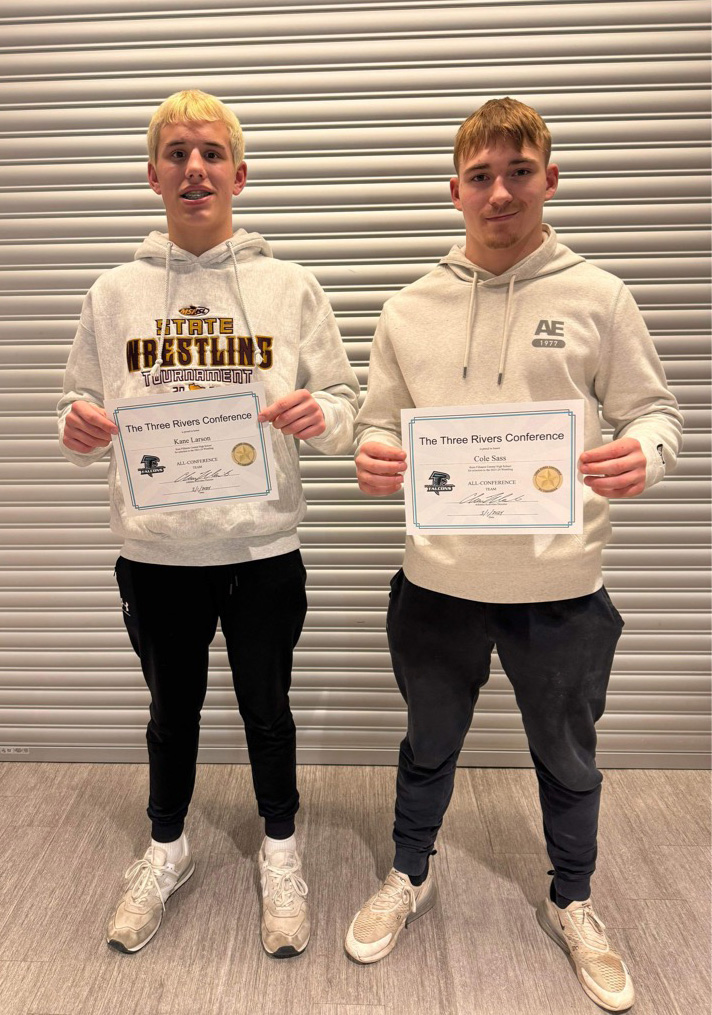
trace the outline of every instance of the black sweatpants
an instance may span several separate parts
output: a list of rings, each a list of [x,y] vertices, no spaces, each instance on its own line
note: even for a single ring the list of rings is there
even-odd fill
[[[567,900],[584,900],[590,896],[590,878],[595,868],[597,827],[602,777],[595,764],[596,722],[604,712],[606,691],[615,649],[623,624],[605,589],[575,599],[529,604],[489,604],[445,595],[413,585],[400,570],[392,579],[387,628],[396,681],[408,706],[408,732],[400,747],[394,833],[396,848],[394,867],[405,874],[420,875],[424,870],[453,791],[457,759],[470,726],[479,691],[488,679],[494,645],[513,687],[537,774],[547,849],[555,871],[555,891]]]
[[[214,637],[219,619],[224,634],[240,713],[243,719],[256,797],[267,835],[282,839],[292,834],[299,800],[296,784],[295,728],[289,702],[293,650],[299,638],[306,613],[305,570],[298,550],[283,555],[231,565],[194,567],[145,564],[118,557],[116,572],[128,632],[151,694],[150,715],[147,731],[150,777],[148,812],[155,840],[167,842],[180,837],[194,788],[201,712],[207,688],[209,646]]]

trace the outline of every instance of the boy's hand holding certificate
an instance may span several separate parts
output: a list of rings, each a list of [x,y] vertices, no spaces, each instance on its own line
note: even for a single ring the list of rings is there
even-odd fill
[[[404,485],[407,534],[505,533],[534,534],[545,532],[583,533],[583,487],[575,466],[583,449],[584,401],[580,400],[411,409],[401,411],[403,443],[409,466]]]
[[[277,495],[270,429],[258,422],[258,413],[265,402],[264,385],[256,383],[250,386],[223,387],[165,397],[106,400],[106,411],[119,430],[113,441],[127,510],[130,514],[186,509],[210,502],[232,500],[277,499]]]

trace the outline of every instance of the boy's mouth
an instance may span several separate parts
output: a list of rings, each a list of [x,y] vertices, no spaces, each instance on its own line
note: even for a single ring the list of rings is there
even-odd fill
[[[506,221],[514,217],[517,211],[512,212],[502,213],[503,214],[488,217],[488,221],[498,222],[501,221]]]
[[[195,188],[184,192],[179,196],[188,201],[199,201],[212,195],[212,192],[208,190],[200,188]]]

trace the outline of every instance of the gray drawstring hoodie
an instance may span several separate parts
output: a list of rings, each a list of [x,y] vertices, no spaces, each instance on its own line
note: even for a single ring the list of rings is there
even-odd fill
[[[674,466],[681,442],[682,419],[641,314],[625,285],[558,242],[555,232],[545,224],[543,244],[507,272],[496,276],[468,261],[462,248],[455,245],[432,271],[386,302],[372,346],[367,396],[356,422],[357,445],[370,441],[401,447],[400,412],[401,408],[575,399],[585,400],[585,449],[604,444],[598,409],[614,430],[614,438],[629,436],[639,440],[647,462],[646,487],[658,481]],[[601,553],[610,535],[608,501],[584,486],[584,534],[407,536],[404,569],[407,579],[427,589],[471,600],[506,603],[549,601],[587,595],[602,586]]]
[[[309,389],[325,414],[326,432],[305,442],[327,455],[350,452],[359,386],[347,358],[329,302],[312,274],[297,264],[275,260],[262,236],[240,230],[229,240],[197,256],[178,248],[163,234],[153,231],[136,251],[134,261],[102,274],[87,294],[65,374],[64,393],[58,405],[61,451],[73,463],[86,466],[107,454],[106,447],[86,454],[72,452],[62,442],[65,416],[78,398],[103,406],[105,398],[121,398],[255,381],[264,383],[268,403],[299,388]],[[288,552],[300,546],[295,528],[306,512],[299,471],[299,454],[296,440],[271,428],[280,499],[274,501],[202,505],[189,511],[127,515],[114,457],[110,450],[109,482],[112,530],[124,540],[122,556],[141,562],[178,565],[229,564]]]

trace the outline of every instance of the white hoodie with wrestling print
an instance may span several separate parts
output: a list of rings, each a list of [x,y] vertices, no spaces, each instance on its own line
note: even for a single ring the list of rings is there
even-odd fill
[[[197,256],[176,247],[164,234],[152,232],[137,250],[134,261],[104,273],[87,293],[65,373],[64,393],[58,405],[61,452],[73,463],[84,466],[110,453],[109,483],[112,530],[123,539],[122,556],[141,562],[190,566],[234,563],[286,553],[300,546],[295,529],[307,510],[300,478],[297,440],[271,429],[280,498],[273,501],[203,505],[186,511],[127,515],[112,448],[103,448],[84,454],[69,450],[62,442],[64,419],[74,401],[82,399],[102,407],[106,398],[122,398],[257,381],[265,384],[267,403],[298,389],[309,389],[325,415],[325,433],[304,442],[326,454],[350,453],[359,386],[342,343],[330,304],[314,276],[301,266],[273,258],[268,243],[258,234],[239,231],[229,240]]]

